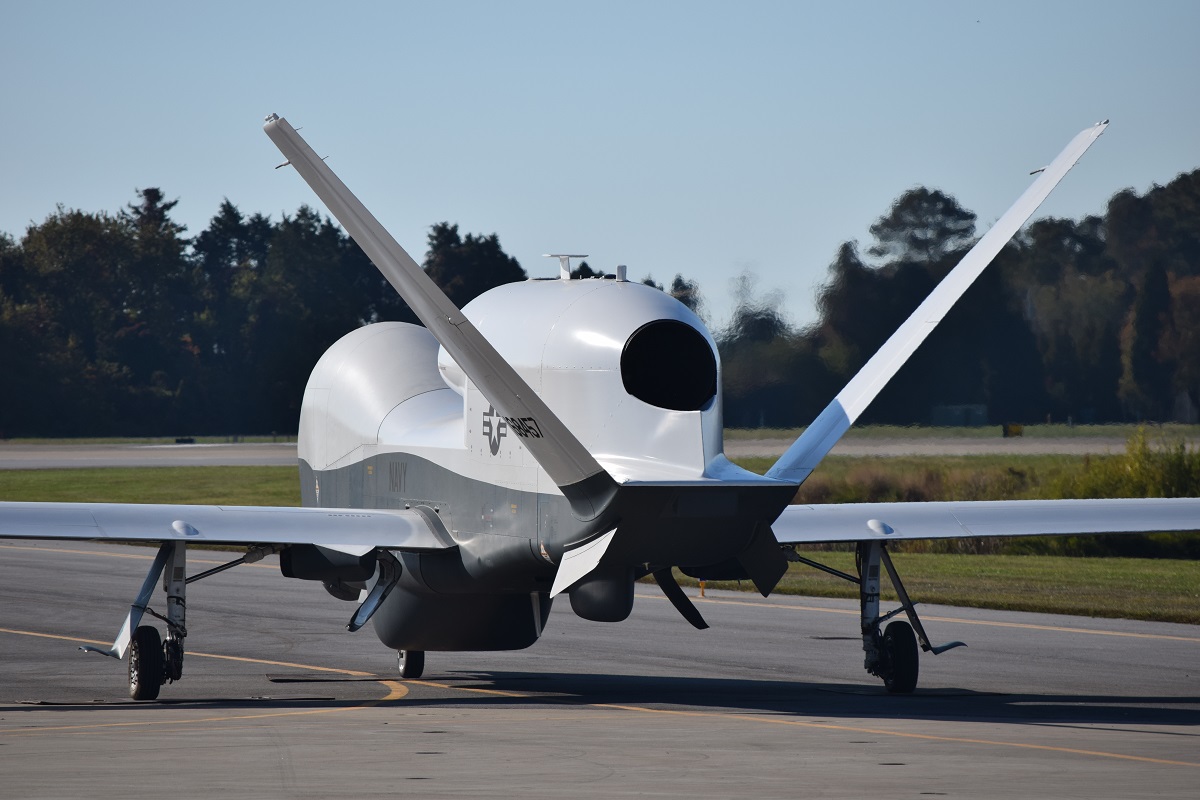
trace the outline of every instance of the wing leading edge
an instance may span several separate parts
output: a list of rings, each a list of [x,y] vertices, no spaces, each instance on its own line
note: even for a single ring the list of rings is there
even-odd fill
[[[1200,529],[1200,498],[1114,499],[833,504],[788,506],[772,526],[778,540],[785,544],[980,537],[1165,532]]]
[[[456,546],[450,538],[435,528],[417,510],[342,509],[330,508],[139,504],[0,502],[0,538],[144,541],[177,541],[216,544],[311,544],[359,556],[376,548],[410,550],[440,550]]]

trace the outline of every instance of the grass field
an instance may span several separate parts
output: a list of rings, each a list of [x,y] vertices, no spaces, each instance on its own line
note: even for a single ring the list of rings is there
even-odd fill
[[[960,555],[924,553],[901,553],[892,557],[911,597],[919,602],[961,606],[1200,624],[1200,562],[1168,559],[1086,558],[1055,556]],[[792,564],[776,591],[785,594],[857,598],[855,585],[802,564]],[[855,575],[853,552],[805,551],[800,555]],[[707,582],[708,587],[754,590],[749,582],[735,583]],[[885,579],[883,596],[892,602],[897,598]],[[680,576],[681,584],[696,586],[696,581]]]
[[[899,456],[877,459],[863,457],[830,455],[801,487],[797,501],[807,503],[960,500],[1037,499],[1042,487],[1079,470],[1087,463],[1099,459],[1072,455],[1041,455]],[[736,463],[748,470],[762,474],[775,462],[771,457],[746,457],[735,459]]]
[[[1157,620],[1200,624],[1200,562],[1174,559],[1075,558],[1058,556],[961,555],[905,552],[894,557],[912,597],[923,602],[1005,609]],[[299,488],[295,467],[188,467],[184,468],[130,468],[0,471],[0,500],[225,504],[299,505]],[[793,564],[778,591],[797,594],[843,597],[855,597],[854,585],[802,565]],[[987,456],[946,459],[889,459],[902,474],[941,469],[976,471],[1009,470],[1013,463],[995,464]],[[1073,468],[1071,458],[1036,456],[1020,461],[1020,470],[1052,473]],[[852,552],[804,552],[806,556],[848,572],[854,573]],[[864,460],[831,458],[822,467],[833,480],[851,474]],[[714,587],[731,585],[710,583]]]
[[[160,468],[123,468],[0,470],[0,501],[159,503],[300,506],[300,492],[297,469],[293,467],[164,467]]]
[[[1141,428],[1145,428],[1151,436],[1172,439],[1200,440],[1200,425],[1168,423],[1157,425],[1116,424],[1098,425],[1037,424],[1023,426],[1023,436],[1027,438],[1082,438],[1095,437],[1127,439]],[[1000,438],[1000,426],[968,427],[951,427],[867,425],[851,427],[845,438],[854,439]],[[175,437],[108,437],[104,438],[18,439],[0,440],[0,449],[6,444],[173,444]],[[724,439],[730,440],[795,439],[805,430],[801,428],[724,429]],[[212,444],[237,442],[254,443],[277,442],[294,442],[297,437],[293,434],[241,436],[195,436],[195,442]]]
[[[1112,438],[1127,439],[1141,428],[1145,428],[1151,436],[1162,436],[1169,439],[1200,439],[1200,425],[1167,423],[1159,425],[1118,424],[1096,425],[1039,424],[1023,426],[1023,438]],[[1001,437],[1001,425],[977,427],[948,427],[867,425],[851,427],[844,437],[850,439],[997,438]],[[805,428],[758,428],[754,429],[726,429],[723,434],[727,440],[796,439]]]

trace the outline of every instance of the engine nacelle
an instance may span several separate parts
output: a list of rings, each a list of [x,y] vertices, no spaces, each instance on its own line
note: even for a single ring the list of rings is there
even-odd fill
[[[376,559],[373,553],[355,556],[312,544],[295,544],[284,548],[279,555],[280,571],[285,577],[334,583],[361,582],[371,578],[375,570]]]
[[[322,355],[311,374],[303,397],[298,438],[298,457],[315,470],[335,468],[361,460],[363,446],[379,444],[381,423],[390,415],[410,418],[413,426],[428,436],[436,435],[437,424],[446,422],[447,409],[454,413],[453,426],[461,426],[461,398],[445,386],[436,368],[437,341],[425,328],[405,323],[389,322],[363,326],[343,336]]]
[[[574,586],[570,592],[570,600],[573,611],[582,618],[600,622],[619,622],[625,620],[632,611],[635,596],[634,585],[635,581],[632,568],[606,572],[597,571],[587,576]]]
[[[376,634],[385,645],[395,650],[464,651],[516,650],[528,647],[537,641],[547,621],[552,602],[545,593],[519,594],[432,594],[413,592],[402,585],[390,593],[373,618]]]

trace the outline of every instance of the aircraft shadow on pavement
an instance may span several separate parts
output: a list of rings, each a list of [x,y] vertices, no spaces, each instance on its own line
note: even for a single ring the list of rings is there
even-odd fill
[[[3,704],[4,714],[12,714],[24,711],[53,712],[115,711],[136,713],[202,709],[216,711],[253,710],[268,713],[280,711],[355,708],[373,703],[369,698],[341,699],[328,693],[298,693],[290,692],[248,697],[214,697],[210,698],[184,697],[173,698],[163,697],[153,701],[137,701],[117,696],[85,702],[42,700],[23,700],[10,704]]]
[[[459,689],[482,689],[520,693],[529,697],[512,698],[459,691],[437,698],[410,695],[400,702],[426,704],[595,704],[640,705],[721,713],[771,712],[809,717],[963,721],[1006,721],[1045,724],[1062,723],[1200,725],[1200,696],[1170,696],[1082,695],[986,693],[965,689],[943,688],[919,689],[911,695],[891,695],[881,686],[845,683],[824,683],[710,678],[480,671],[451,673],[429,679]]]
[[[766,713],[825,719],[921,720],[1041,724],[1200,725],[1200,696],[1081,695],[988,693],[954,688],[919,689],[911,695],[891,695],[883,688],[865,684],[627,675],[485,671],[454,671],[428,677],[430,684],[406,682],[411,691],[404,697],[379,706],[567,706],[620,705],[721,714]],[[153,702],[137,702],[116,697],[92,702],[26,702],[5,706],[5,713],[24,711],[127,711],[140,714],[170,710],[265,711],[359,707],[377,702],[357,691],[351,699],[338,688],[350,684],[401,680],[393,675],[360,676],[288,675],[266,677],[281,689],[247,697],[165,697]],[[511,692],[520,696],[507,696],[491,692]]]

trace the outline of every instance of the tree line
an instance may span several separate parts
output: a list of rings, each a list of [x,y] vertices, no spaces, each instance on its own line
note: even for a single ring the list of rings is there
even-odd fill
[[[340,228],[308,206],[274,221],[259,213],[246,215],[226,199],[205,229],[193,237],[170,216],[174,205],[159,188],[146,188],[121,211],[91,213],[61,207],[18,239],[0,232],[0,437],[293,433],[307,376],[323,351],[353,327],[382,320],[416,321],[409,309]],[[1006,248],[866,413],[864,422],[927,423],[935,406],[980,406],[992,422],[1194,419],[1200,394],[1200,187],[1200,169],[1141,196],[1128,189],[1113,197],[1103,217],[1040,220]],[[737,279],[732,320],[716,332],[723,362],[727,426],[799,426],[811,420],[975,241],[975,215],[940,190],[910,189],[870,229],[872,241],[864,255],[855,241],[842,244],[819,291],[819,322],[800,330],[787,321],[780,294],[760,291],[752,274]],[[423,268],[459,306],[495,285],[526,279],[525,269],[502,249],[497,235],[464,234],[447,221],[431,226]],[[668,287],[645,278],[703,315],[703,300],[696,282],[677,275]],[[576,277],[599,274],[582,263]]]
[[[1200,399],[1200,169],[1139,195],[1130,189],[1113,195],[1104,214],[1079,220],[1048,218],[1033,222],[1006,247],[862,416],[863,423],[930,424],[939,409],[968,407],[982,412],[988,423],[1163,421],[1197,422]],[[841,244],[818,295],[819,321],[802,330],[788,324],[779,295],[757,291],[752,276],[742,276],[735,288],[736,305],[730,324],[718,334],[724,372],[727,427],[795,426],[809,423],[976,241],[976,216],[941,191],[919,187],[905,192],[869,230],[871,241],[864,254],[856,241]]]
[[[226,199],[205,229],[192,238],[170,215],[174,205],[159,188],[138,189],[136,202],[112,215],[60,208],[41,223],[30,226],[20,240],[0,233],[0,373],[4,376],[0,402],[0,437],[295,433],[306,378],[322,353],[345,333],[360,325],[387,320],[418,322],[411,311],[348,236],[328,218],[305,206],[275,222],[261,214],[246,215]],[[459,307],[492,287],[528,277],[518,262],[503,251],[497,235],[464,234],[445,221],[431,226],[423,268]],[[696,286],[679,278],[676,282],[685,303]],[[577,266],[577,276],[595,274],[586,263]]]

